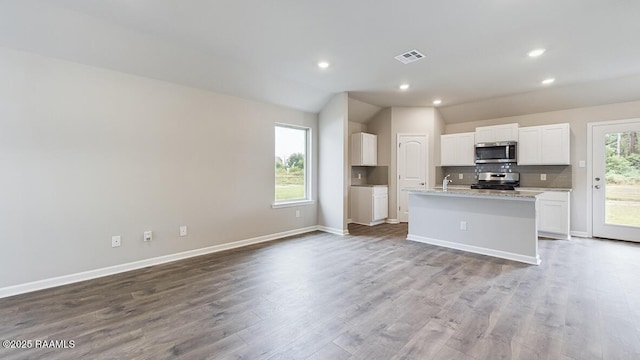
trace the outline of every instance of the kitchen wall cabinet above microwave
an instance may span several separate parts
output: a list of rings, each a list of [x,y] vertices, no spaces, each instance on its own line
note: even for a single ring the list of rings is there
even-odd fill
[[[513,123],[511,124],[497,125],[491,126],[477,127],[475,134],[475,143],[499,142],[512,141],[518,141],[518,123]]]
[[[365,133],[360,133],[355,133],[351,135],[351,166],[377,166],[377,135]]]
[[[462,133],[441,135],[441,166],[475,166],[474,151],[474,144],[475,132],[469,132],[467,133]]]
[[[518,159],[518,165],[570,165],[570,127],[568,123],[563,124],[558,124],[539,126],[525,127],[519,128]]]

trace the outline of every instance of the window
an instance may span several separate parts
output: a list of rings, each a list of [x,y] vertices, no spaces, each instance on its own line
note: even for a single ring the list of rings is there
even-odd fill
[[[309,128],[299,127],[289,125],[277,124],[275,127],[275,203],[289,203],[294,202],[298,203],[306,200],[310,200],[309,171]]]

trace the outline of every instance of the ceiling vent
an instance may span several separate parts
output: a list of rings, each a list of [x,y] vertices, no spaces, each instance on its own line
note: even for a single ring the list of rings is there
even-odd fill
[[[421,53],[418,50],[414,49],[399,55],[394,58],[396,59],[404,64],[408,64],[422,59],[426,56],[425,55]]]

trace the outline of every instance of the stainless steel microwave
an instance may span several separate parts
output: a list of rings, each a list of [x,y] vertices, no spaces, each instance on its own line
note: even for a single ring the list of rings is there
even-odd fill
[[[494,163],[517,163],[517,142],[509,141],[506,142],[479,143],[475,145],[475,164]]]

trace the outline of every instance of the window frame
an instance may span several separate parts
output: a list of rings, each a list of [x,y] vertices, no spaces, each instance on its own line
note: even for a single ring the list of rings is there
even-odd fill
[[[273,149],[275,157],[275,150],[276,146],[275,133],[278,127],[300,130],[304,130],[306,134],[305,144],[304,165],[304,181],[305,197],[300,199],[284,200],[275,200],[276,178],[276,168],[274,163],[273,170],[273,178],[274,180],[272,208],[279,208],[314,204],[315,202],[312,196],[312,148],[312,128],[308,126],[298,125],[278,122],[274,124],[274,144]]]

